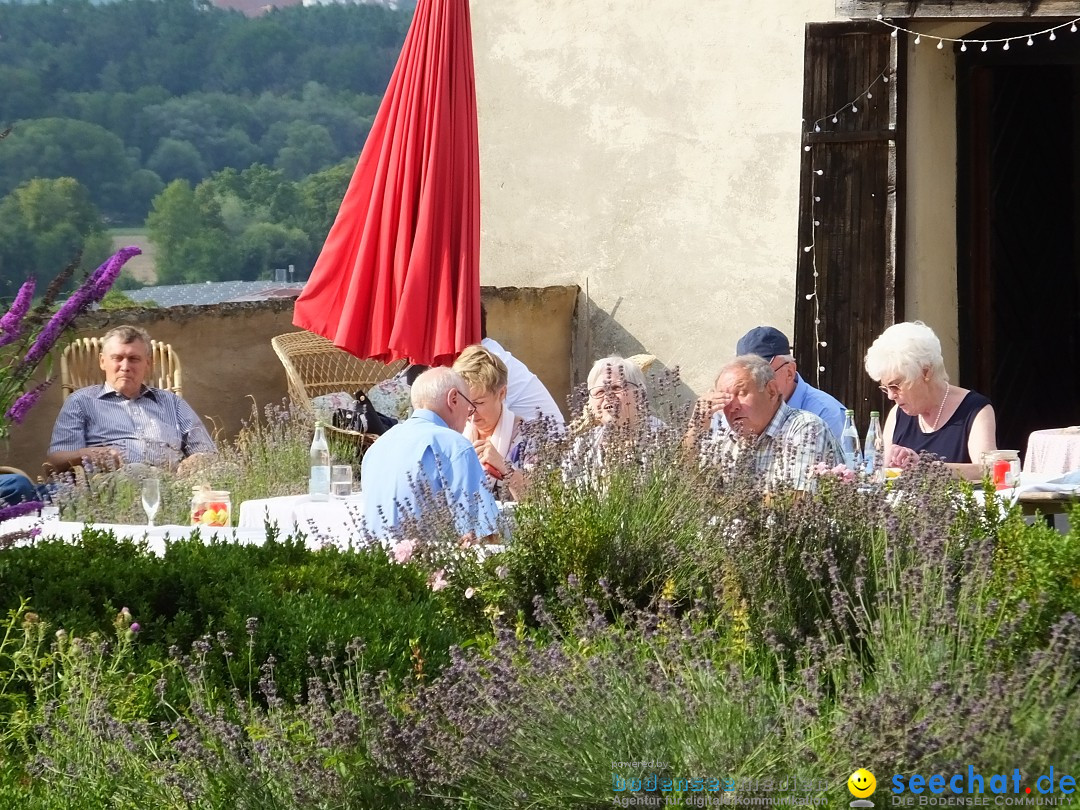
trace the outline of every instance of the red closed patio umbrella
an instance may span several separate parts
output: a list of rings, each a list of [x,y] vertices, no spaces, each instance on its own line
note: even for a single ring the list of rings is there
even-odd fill
[[[306,286],[295,304],[293,324],[330,339],[335,345],[359,357],[391,362],[401,358],[430,365],[448,364],[466,346],[480,340],[479,245],[479,159],[474,70],[468,0],[419,0],[400,56],[336,218]]]

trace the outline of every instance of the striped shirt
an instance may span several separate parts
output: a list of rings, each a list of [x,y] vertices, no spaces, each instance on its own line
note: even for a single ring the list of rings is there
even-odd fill
[[[715,460],[726,459],[736,463],[750,463],[752,470],[764,480],[766,489],[773,490],[780,482],[798,490],[814,490],[816,485],[812,470],[817,463],[824,463],[830,468],[839,463],[842,457],[838,444],[827,424],[818,416],[809,412],[793,408],[781,401],[779,408],[765,429],[757,437],[741,437],[726,428],[715,434],[703,449],[703,457]]]
[[[196,453],[216,453],[216,447],[199,418],[185,401],[170,391],[143,386],[138,396],[129,400],[106,383],[77,390],[65,401],[54,427],[49,452],[72,451],[88,447],[110,446],[119,449],[126,463],[143,463],[174,468],[182,459]]]

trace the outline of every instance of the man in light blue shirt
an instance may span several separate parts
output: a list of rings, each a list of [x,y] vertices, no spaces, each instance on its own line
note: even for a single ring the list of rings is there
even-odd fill
[[[361,486],[364,500],[363,515],[367,531],[374,538],[383,539],[395,536],[406,522],[451,519],[459,537],[468,540],[488,541],[497,530],[498,509],[494,498],[484,485],[485,474],[473,446],[461,433],[474,409],[465,392],[468,386],[452,368],[431,368],[418,376],[411,388],[412,415],[382,435],[364,455],[361,468]]]
[[[106,333],[98,362],[105,375],[105,383],[77,390],[65,401],[53,429],[47,460],[54,471],[63,471],[88,461],[103,469],[134,463],[175,468],[181,473],[194,467],[200,459],[216,453],[216,447],[201,421],[190,406],[173,392],[149,387],[145,383],[152,369],[151,339],[144,329],[132,326],[120,326]]]
[[[737,342],[736,355],[756,354],[769,362],[782,396],[790,407],[818,415],[828,426],[837,439],[842,433],[845,417],[845,406],[829,394],[808,384],[798,373],[796,364],[787,337],[774,327],[761,326],[753,328]]]

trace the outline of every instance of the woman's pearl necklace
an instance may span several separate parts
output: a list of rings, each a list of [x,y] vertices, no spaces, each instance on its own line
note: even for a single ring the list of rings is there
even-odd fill
[[[951,385],[947,383],[945,393],[941,401],[934,423],[930,428],[930,432],[936,431],[942,414],[945,403],[951,389]],[[920,418],[922,419],[921,413]]]

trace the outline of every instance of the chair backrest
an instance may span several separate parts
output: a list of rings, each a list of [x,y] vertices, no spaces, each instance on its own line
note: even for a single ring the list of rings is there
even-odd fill
[[[362,360],[334,346],[328,339],[310,332],[302,331],[272,337],[271,343],[286,372],[290,397],[303,408],[314,411],[311,400],[322,395],[340,392],[353,393],[358,389],[367,389],[375,384],[391,377],[407,365],[405,359],[388,364],[373,360]]]
[[[100,367],[99,358],[103,343],[100,337],[89,337],[75,340],[66,347],[61,357],[61,382],[64,399],[80,388],[104,382],[105,376]],[[147,384],[153,387],[170,390],[182,397],[182,376],[180,359],[169,344],[151,340],[152,368]]]

